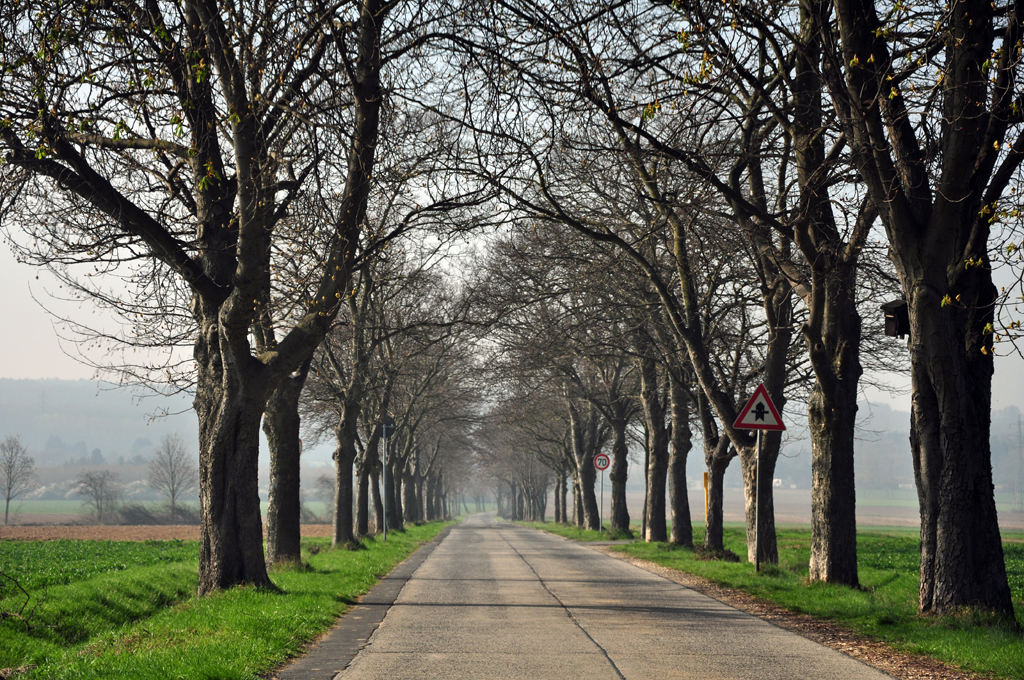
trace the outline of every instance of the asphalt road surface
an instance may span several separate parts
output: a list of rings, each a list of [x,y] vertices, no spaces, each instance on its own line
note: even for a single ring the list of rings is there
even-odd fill
[[[853,659],[634,566],[549,534],[495,521],[492,515],[475,515],[451,531],[408,580],[376,631],[338,680],[512,678],[534,680],[675,678],[783,680],[808,679],[877,680],[890,677]]]

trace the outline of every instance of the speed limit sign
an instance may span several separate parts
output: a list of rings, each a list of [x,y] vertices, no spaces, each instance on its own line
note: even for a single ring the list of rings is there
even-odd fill
[[[602,453],[595,455],[594,460],[594,465],[597,470],[603,471],[607,469],[610,465],[610,459],[608,455]]]

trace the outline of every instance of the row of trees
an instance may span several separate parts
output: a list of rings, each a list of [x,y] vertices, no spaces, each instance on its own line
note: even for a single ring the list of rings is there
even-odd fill
[[[621,276],[643,292],[626,295],[584,283],[581,292],[543,290],[532,325],[545,315],[580,324],[599,291],[644,311],[632,318],[602,312],[575,353],[551,338],[544,379],[574,385],[565,420],[573,453],[587,449],[588,411],[599,410],[595,388],[614,374],[615,359],[594,347],[631,348],[646,433],[649,537],[659,535],[658,498],[666,471],[676,496],[686,497],[664,460],[666,447],[683,460],[690,445],[689,409],[701,431],[712,487],[709,544],[716,543],[716,486],[730,457],[740,458],[748,492],[748,537],[759,534],[763,561],[774,558],[770,506],[753,512],[753,498],[770,505],[770,481],[754,495],[753,438],[732,425],[752,382],[762,381],[780,403],[804,391],[813,456],[811,579],[857,585],[853,460],[856,399],[865,364],[880,354],[866,350],[860,310],[873,295],[899,284],[908,304],[913,395],[912,444],[922,517],[921,611],[946,611],[976,605],[1013,618],[995,510],[988,448],[993,341],[1017,328],[1010,318],[997,331],[997,310],[1006,297],[991,282],[1001,251],[1014,255],[1022,121],[1015,86],[1020,71],[1020,6],[962,2],[946,8],[836,1],[789,3],[574,3],[552,7],[509,1],[490,4],[476,27],[487,67],[466,85],[467,101],[495,101],[490,118],[473,126],[476,173],[499,192],[510,214],[534,228],[540,256],[579,267],[565,247],[567,229],[582,238],[587,261],[610,257],[624,263]],[[877,224],[885,231],[891,266],[878,267],[868,246]],[[585,523],[590,524],[587,466],[577,465]],[[780,439],[770,435],[762,462],[771,472]],[[609,344],[590,338],[596,326],[619,337]],[[614,415],[604,413],[603,426],[613,431]]]
[[[36,0],[7,6],[0,15],[0,142],[4,158],[0,217],[23,259],[52,268],[68,286],[123,315],[128,345],[173,348],[158,368],[122,363],[122,377],[193,390],[199,419],[202,522],[200,593],[245,582],[268,587],[255,468],[261,420],[272,456],[269,559],[298,556],[299,409],[336,438],[335,542],[345,544],[364,531],[374,496],[378,439],[388,432],[387,483],[378,491],[398,522],[431,516],[469,472],[472,422],[480,397],[465,372],[484,355],[501,385],[493,415],[474,441],[493,460],[512,445],[572,484],[574,516],[595,527],[592,454],[607,444],[613,456],[613,527],[629,526],[623,495],[627,439],[642,421],[648,487],[644,534],[662,540],[668,503],[676,542],[691,543],[685,499],[685,460],[698,434],[712,483],[710,545],[720,544],[721,475],[734,457],[742,467],[748,499],[748,534],[766,562],[774,557],[769,473],[755,495],[754,438],[733,426],[740,402],[762,381],[778,403],[805,402],[813,460],[811,579],[857,586],[853,462],[856,399],[865,365],[888,358],[867,343],[860,311],[898,288],[909,306],[912,440],[922,519],[921,610],[941,612],[972,605],[1013,617],[994,506],[988,431],[994,341],[1018,327],[996,315],[1006,297],[992,283],[1000,252],[1016,257],[1017,191],[1024,125],[1018,93],[1021,5],[964,1],[947,7],[832,0],[535,3],[524,0],[238,4],[204,0],[151,3]],[[456,234],[498,223],[512,232],[494,240],[482,281],[450,289],[428,261]],[[539,479],[526,460],[501,472],[516,512],[536,514]],[[781,440],[770,434],[760,460],[771,471]],[[481,344],[465,329],[492,325],[498,332]],[[552,405],[533,419],[516,412],[524,403]],[[568,492],[558,491],[555,516],[567,517]],[[889,263],[870,244],[884,230]]]
[[[148,465],[148,483],[156,491],[167,497],[169,505],[169,519],[173,523],[178,516],[178,501],[198,491],[199,481],[198,470],[188,446],[179,434],[167,434],[161,441]],[[5,437],[0,443],[0,487],[5,503],[5,526],[9,521],[10,503],[34,490],[36,486],[35,462],[18,435]],[[98,522],[105,523],[113,518],[123,499],[123,491],[116,473],[109,471],[85,471],[76,479],[74,487],[79,496],[83,496]]]

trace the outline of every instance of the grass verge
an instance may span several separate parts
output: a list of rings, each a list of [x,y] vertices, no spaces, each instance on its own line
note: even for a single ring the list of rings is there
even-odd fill
[[[272,570],[271,578],[282,591],[275,593],[244,587],[197,599],[194,594],[197,585],[198,543],[173,541],[174,560],[156,541],[137,563],[139,544],[89,541],[69,542],[63,568],[29,591],[39,601],[30,630],[13,618],[0,623],[0,669],[36,665],[19,678],[116,678],[253,679],[300,652],[304,643],[322,633],[362,594],[421,544],[434,538],[447,524],[436,522],[389,534],[387,543],[370,538],[362,541],[367,550],[332,550],[328,539],[303,539],[303,568]],[[51,544],[7,541],[0,544],[0,570],[24,576],[35,564],[42,568],[61,555]],[[21,600],[9,590],[0,593],[0,612],[18,608]],[[100,568],[87,568],[90,551],[96,551]],[[152,552],[164,552],[165,562],[151,557]],[[119,550],[127,557],[118,561]]]
[[[916,534],[881,530],[858,532],[858,557],[861,589],[807,582],[811,530],[803,528],[779,528],[779,565],[763,565],[759,575],[750,563],[699,559],[693,550],[662,543],[636,542],[611,548],[680,571],[700,576],[722,586],[742,590],[791,610],[842,623],[858,633],[882,640],[901,651],[926,655],[975,672],[1019,680],[1024,680],[1024,639],[1021,634],[979,615],[968,612],[958,616],[918,616],[917,611],[919,572],[919,540]],[[1024,622],[1024,543],[1008,542],[1004,544],[1007,570],[1018,620]],[[607,540],[607,534],[550,524],[530,524],[528,525],[577,540]],[[728,527],[725,532],[725,547],[745,559],[746,543],[742,527]],[[703,542],[703,525],[694,525],[694,541]]]
[[[602,531],[581,529],[573,525],[556,524],[550,521],[546,523],[517,521],[516,524],[545,531],[577,541],[587,542],[598,541],[621,540],[640,537],[640,525],[631,526],[633,536],[623,533],[613,532],[606,528]]]

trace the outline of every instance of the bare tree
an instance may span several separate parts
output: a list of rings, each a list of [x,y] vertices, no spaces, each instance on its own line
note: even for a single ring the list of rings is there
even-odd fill
[[[118,505],[122,499],[123,491],[118,474],[110,471],[88,471],[81,474],[75,481],[76,492],[86,498],[85,504],[92,507],[97,522],[101,524],[110,520],[117,509]]]
[[[332,505],[336,495],[336,485],[334,477],[326,474],[320,474],[314,482],[312,496],[317,499],[325,503],[328,516],[333,516],[333,510]]]
[[[998,309],[1010,293],[997,290],[992,273],[1004,250],[1012,255],[1018,248],[1024,125],[1018,95],[1024,71],[1020,57],[1024,4],[979,2],[921,5],[912,11],[882,12],[872,3],[836,1],[809,4],[822,39],[824,80],[852,150],[857,170],[879,212],[908,306],[912,388],[911,441],[921,517],[920,611],[947,614],[969,607],[993,611],[1016,623],[996,511],[990,444],[991,384]]]
[[[170,504],[171,522],[175,520],[177,501],[181,496],[195,492],[199,487],[199,477],[198,468],[191,456],[183,438],[178,433],[172,433],[163,437],[154,457],[149,464],[149,486],[168,497]]]
[[[194,361],[171,367],[170,377],[193,383],[199,426],[201,521],[200,595],[244,583],[272,589],[263,550],[257,467],[260,422],[268,396],[309,357],[325,334],[346,292],[355,254],[349,246],[361,231],[374,164],[382,100],[381,28],[394,5],[374,1],[317,7],[294,1],[239,15],[230,3],[189,2],[95,7],[88,17],[43,3],[35,8],[49,19],[36,26],[21,5],[0,15],[5,42],[0,54],[0,154],[2,230],[18,230],[25,261],[53,268],[73,290],[125,313],[134,306],[143,317],[141,343],[165,331],[179,342],[191,338]],[[326,186],[339,197],[338,220],[316,225],[323,235],[316,258],[291,258],[300,272],[281,264],[281,235],[296,200]],[[314,293],[282,311],[269,282],[295,273]],[[313,182],[312,175],[327,155],[344,158],[344,174]],[[110,295],[87,282],[124,274],[127,294]],[[344,147],[319,145],[321,124],[346,131]],[[60,40],[51,43],[47,26],[64,14],[70,21]],[[88,262],[98,269],[78,278],[73,264]],[[132,335],[117,336],[132,346]],[[143,77],[140,64],[152,66]]]
[[[5,525],[8,524],[10,502],[35,487],[35,463],[33,458],[27,454],[26,448],[22,445],[19,435],[7,436],[0,444],[0,486],[3,490],[5,502]]]

